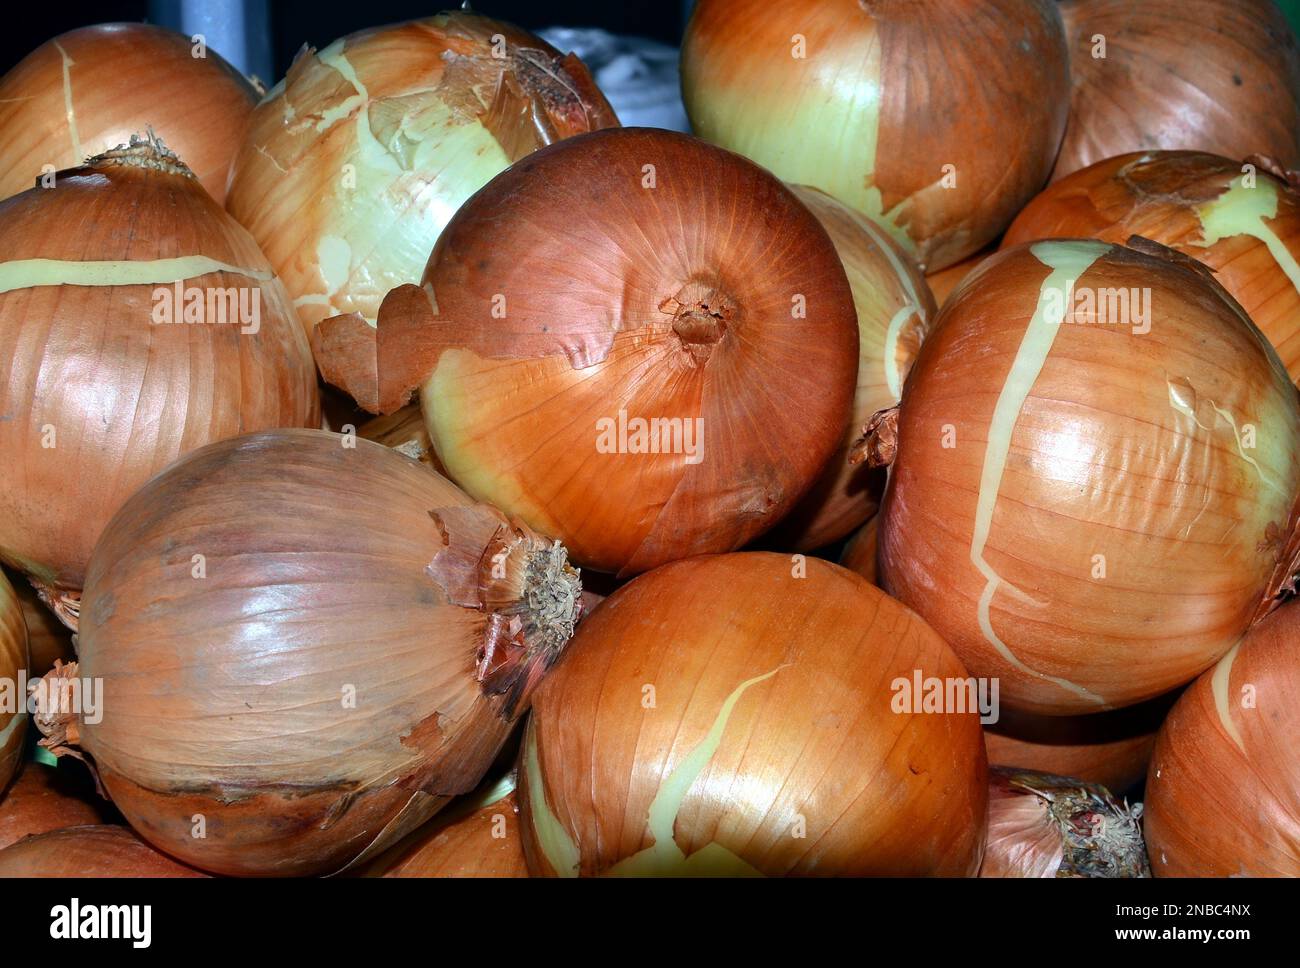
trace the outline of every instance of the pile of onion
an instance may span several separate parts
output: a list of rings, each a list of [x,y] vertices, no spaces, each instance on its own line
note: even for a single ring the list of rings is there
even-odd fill
[[[47,749],[89,757],[110,797],[141,836],[184,862],[222,874],[296,875],[332,872],[392,845],[448,800],[477,786],[539,681],[572,634],[581,587],[560,546],[472,500],[425,466],[369,441],[317,431],[285,430],[239,437],[202,448],[154,478],[125,504],[103,535],[91,561],[80,620],[79,663],[58,667],[45,677],[47,698],[60,680],[102,681],[104,707],[97,721],[42,703],[36,716]]]
[[[127,142],[132,134],[150,128],[186,162],[208,193],[220,204],[225,198],[230,166],[258,97],[254,87],[216,52],[182,34],[150,24],[118,23],[83,27],[52,39],[22,59],[0,81],[0,199],[32,188],[42,176],[81,164],[88,158]]]
[[[1300,877],[1300,656],[1300,605],[1288,604],[1270,615],[1184,693],[1159,733],[1146,785],[1146,833],[1152,869],[1156,876]]]
[[[207,875],[177,862],[156,850],[125,827],[106,825],[86,825],[56,830],[27,838],[0,851],[0,878],[201,878]]]
[[[28,762],[0,799],[0,850],[27,837],[75,826],[106,823],[113,811],[97,794],[93,784],[84,771],[74,773],[72,768],[57,768],[36,762]]]
[[[699,0],[687,29],[682,50],[683,94],[694,132],[751,158],[789,182],[815,186],[881,223],[930,271],[949,266],[994,240],[1023,204],[1047,181],[1066,123],[1069,84],[1064,31],[1053,0],[948,0],[938,4],[909,0]]]
[[[1265,159],[1253,159],[1246,164],[1199,152],[1159,151],[1124,155],[1096,163],[1049,186],[1024,209],[1006,233],[1004,246],[1053,237],[1092,237],[1122,244],[1135,234],[1173,248],[1213,268],[1216,280],[1233,296],[1273,344],[1294,380],[1300,376],[1300,193],[1284,179],[1267,172]]]
[[[0,795],[19,768],[24,746],[27,700],[19,685],[20,674],[29,666],[26,628],[21,606],[12,586],[0,571]]]
[[[519,798],[528,868],[535,875],[974,875],[984,842],[987,773],[978,713],[926,700],[966,676],[961,664],[938,636],[919,618],[855,574],[818,559],[749,552],[675,562],[630,581],[584,620],[562,664],[538,692],[521,751]]]
[[[34,189],[0,203],[0,414],[0,454],[0,560],[25,572],[66,621],[72,621],[91,550],[108,519],[134,490],[177,457],[206,443],[250,430],[319,424],[318,392],[310,351],[282,287],[250,236],[208,196],[185,165],[156,140],[134,140],[60,176],[55,189]]]
[[[1188,149],[1239,158],[1254,152],[1272,156],[1287,168],[1300,166],[1300,52],[1289,23],[1273,0],[1065,0],[1059,6],[1066,25],[1071,90],[1069,121],[1053,174],[1055,179],[1112,156],[1149,149]]]
[[[826,229],[844,265],[852,291],[858,323],[859,353],[857,383],[851,416],[841,443],[817,482],[770,537],[782,547],[806,552],[842,539],[876,512],[885,474],[867,467],[850,465],[847,457],[863,426],[875,412],[897,404],[908,369],[936,309],[923,276],[899,246],[865,216],[816,189],[792,185],[792,189]]]
[[[1150,253],[1094,241],[1055,240],[1010,248],[983,262],[942,309],[910,372],[900,407],[878,420],[862,449],[884,462],[897,450],[881,513],[879,563],[883,588],[923,615],[978,677],[1000,677],[1001,700],[1021,710],[1055,715],[1097,712],[1151,698],[1190,680],[1230,649],[1292,582],[1300,546],[1300,397],[1271,346],[1201,264],[1152,244]]]
[[[421,286],[400,286],[385,299],[376,329],[355,316],[334,317],[316,329],[312,342],[324,375],[373,412],[392,413],[418,389],[430,437],[443,467],[465,490],[564,542],[578,564],[627,576],[688,555],[735,550],[783,518],[826,466],[847,427],[858,362],[858,333],[850,284],[826,230],[785,185],[745,158],[667,130],[619,128],[571,138],[541,150],[498,176],[459,210],[437,243]]]
[[[529,152],[568,136],[618,124],[617,119],[581,62],[521,29],[469,13],[451,11],[428,19],[354,33],[319,51],[305,47],[282,80],[258,105],[232,170],[228,208],[256,237],[290,291],[305,327],[334,314],[357,313],[371,325],[388,290],[418,280],[428,254],[451,215],[487,181]]]

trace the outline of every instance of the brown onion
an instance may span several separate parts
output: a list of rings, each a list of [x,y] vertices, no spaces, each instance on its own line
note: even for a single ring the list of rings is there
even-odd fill
[[[1066,777],[996,766],[990,770],[989,836],[979,876],[983,878],[1138,878],[1150,876],[1141,829],[1142,806],[1118,802],[1104,786]]]
[[[694,132],[751,158],[789,182],[815,186],[882,223],[929,272],[953,264],[992,241],[1048,178],[1066,123],[1069,84],[1063,26],[1052,0],[947,0],[943,3],[887,0],[699,0],[687,29],[682,50],[683,94]]]
[[[177,32],[149,24],[113,23],[79,28],[46,42],[13,67],[0,82],[0,199],[31,189],[43,175],[82,164],[85,160],[127,142],[132,134],[151,128],[183,160],[218,204],[224,201],[230,166],[258,95],[251,84],[214,51]]]
[[[1091,237],[1122,244],[1135,234],[1174,248],[1214,269],[1216,279],[1237,300],[1273,344],[1294,380],[1300,374],[1300,195],[1290,184],[1252,165],[1197,152],[1159,151],[1124,155],[1096,163],[1049,186],[1022,211],[1005,235],[1004,246],[1053,237]]]
[[[602,604],[580,626],[569,653],[534,701],[518,769],[525,852],[533,874],[564,875],[973,875],[983,847],[987,774],[977,712],[929,707],[910,689],[914,681],[957,682],[966,674],[948,646],[911,612],[859,577],[823,560],[751,552],[677,561],[634,580]]]
[[[1189,680],[1231,648],[1251,622],[1270,610],[1297,570],[1300,475],[1300,397],[1270,345],[1202,265],[1156,246],[1159,256],[1098,242],[1054,240],[1007,249],[982,263],[941,311],[909,375],[900,409],[878,429],[896,432],[896,454],[881,514],[879,560],[883,587],[924,616],[977,676],[1001,678],[1001,700],[1026,711],[1059,715],[1101,711],[1151,698]]]
[[[1300,604],[1287,604],[1268,617],[1186,691],[1162,727],[1155,746],[1146,786],[1146,833],[1152,869],[1156,876],[1261,877],[1300,877],[1300,657]]]
[[[982,250],[944,269],[928,274],[926,280],[934,301],[940,308],[944,305],[951,294],[977,266],[995,250],[996,246],[983,249]]]
[[[332,872],[387,848],[447,801],[476,787],[540,679],[572,633],[580,585],[561,548],[470,499],[433,471],[378,444],[318,431],[283,430],[222,441],[194,453],[150,481],[118,513],[97,546],[89,571],[79,633],[80,663],[55,669],[44,681],[77,678],[104,683],[101,721],[39,709],[37,719],[50,749],[90,756],[107,791],[132,826],[155,846],[193,865],[222,874],[289,875]]]
[[[860,575],[873,584],[877,584],[878,571],[877,566],[878,540],[878,531],[879,517],[873,517],[846,543],[839,560],[840,565]]]
[[[76,774],[69,768],[57,768],[36,762],[30,762],[25,765],[7,792],[0,796],[0,850],[27,837],[75,826],[106,823],[111,819],[112,810],[97,794],[93,784],[83,771]]]
[[[802,186],[790,186],[826,229],[845,267],[853,295],[858,324],[859,346],[858,376],[851,416],[841,443],[816,483],[770,537],[782,547],[800,551],[814,550],[842,539],[876,512],[885,476],[878,470],[848,464],[848,455],[863,426],[875,412],[897,404],[908,370],[936,308],[923,277],[904,251],[869,219],[818,190]]]
[[[0,571],[0,795],[18,770],[24,747],[27,701],[26,695],[20,684],[20,680],[29,664],[28,659],[26,628],[20,604],[13,589],[4,574]]]
[[[492,796],[480,798],[457,815],[444,819],[441,815],[397,848],[382,876],[391,878],[419,878],[442,877],[475,878],[528,877],[522,845],[514,783],[512,779],[505,787],[493,787]],[[456,812],[453,806],[446,813]]]
[[[0,878],[200,878],[208,876],[175,861],[150,846],[125,827],[117,826],[92,825],[70,827],[27,838],[0,851]]]
[[[367,421],[358,428],[357,433],[365,439],[372,440],[427,465],[440,474],[446,473],[438,459],[429,436],[420,407],[418,403],[408,405],[390,414],[376,417]]]
[[[374,412],[392,412],[419,387],[425,420],[439,459],[462,488],[564,542],[577,562],[627,576],[687,555],[736,549],[778,521],[812,483],[842,438],[853,393],[858,337],[850,286],[828,234],[788,188],[749,161],[684,135],[658,129],[611,129],[553,144],[502,173],[460,209],[438,241],[421,287],[402,286],[386,298],[376,330],[355,317],[337,317],[317,328],[312,341],[324,375]]]
[[[34,189],[0,203],[0,409],[0,451],[11,456],[0,464],[0,559],[26,573],[66,621],[75,621],[75,600],[93,545],[110,517],[135,489],[181,454],[223,437],[267,427],[318,425],[318,394],[308,347],[282,289],[251,237],[204,192],[187,168],[157,142],[141,140],[93,159],[86,167],[62,174],[55,189]]]
[[[1154,149],[1188,149],[1238,157],[1259,152],[1276,158],[1287,167],[1300,166],[1300,53],[1288,22],[1273,0],[1065,0],[1060,5],[1066,28],[1070,67],[1070,118],[1053,173],[1053,180],[1117,154]]]
[[[431,18],[351,34],[318,51],[305,47],[282,80],[258,105],[233,168],[228,208],[257,238],[286,285],[308,330],[324,317],[356,312],[373,326],[382,299],[396,285],[416,282],[439,233],[462,203],[498,173],[534,149],[572,135],[618,124],[616,117],[581,62],[519,28],[470,13],[450,11]]]
[[[53,667],[55,660],[69,661],[75,657],[71,631],[41,599],[29,582],[20,575],[8,575],[18,598],[27,629],[29,660],[28,675],[32,677],[42,676]]]

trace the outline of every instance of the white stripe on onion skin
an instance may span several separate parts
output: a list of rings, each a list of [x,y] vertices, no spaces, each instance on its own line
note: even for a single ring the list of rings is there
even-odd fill
[[[986,639],[1004,659],[1021,671],[1048,681],[1104,707],[1105,699],[1078,684],[1034,670],[1019,659],[993,629],[990,611],[993,598],[1001,585],[1027,599],[1024,593],[1004,581],[983,557],[1017,419],[1046,361],[1071,301],[1075,283],[1089,267],[1113,248],[1108,244],[1088,241],[1044,242],[1031,247],[1032,254],[1051,270],[1041,285],[1038,303],[1004,383],[989,426],[970,552],[971,562],[987,580],[977,606],[979,625]]]
[[[70,68],[76,64],[57,41],[52,41],[53,45],[57,50],[61,58],[61,64],[65,113],[70,139],[74,153],[79,160],[85,157],[78,134],[73,103]]]
[[[233,265],[201,255],[193,255],[157,260],[72,261],[44,259],[29,259],[0,262],[0,293],[35,287],[68,285],[102,287],[159,284],[169,284],[217,272],[235,273],[260,281],[267,281],[275,277],[273,273]]]
[[[578,877],[580,861],[580,851],[570,834],[551,809],[546,797],[545,786],[540,767],[537,749],[535,720],[530,717],[524,742],[524,766],[527,778],[531,823],[540,848],[555,876],[569,878]]]
[[[1278,211],[1278,187],[1270,178],[1261,178],[1250,189],[1243,186],[1244,175],[1232,182],[1228,190],[1212,201],[1196,209],[1196,213],[1202,224],[1204,239],[1197,244],[1208,248],[1224,238],[1240,235],[1251,236],[1264,244],[1280,269],[1284,272],[1294,288],[1300,293],[1300,264],[1275,232],[1263,220],[1276,218]]]
[[[1210,685],[1217,714],[1224,730],[1242,752],[1247,752],[1240,732],[1232,718],[1229,691],[1232,666],[1238,654],[1241,642],[1237,642],[1217,663],[1210,678]]]

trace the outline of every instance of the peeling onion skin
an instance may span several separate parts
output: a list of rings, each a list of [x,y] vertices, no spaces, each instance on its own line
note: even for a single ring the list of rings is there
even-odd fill
[[[152,480],[117,515],[96,548],[82,607],[79,663],[48,674],[103,680],[102,721],[36,714],[47,749],[89,757],[113,801],[140,835],[171,855],[213,873],[261,876],[327,874],[378,853],[481,779],[576,620],[577,579],[571,570],[554,577],[569,599],[568,616],[552,621],[516,604],[524,586],[549,591],[554,585],[530,579],[532,565],[549,561],[550,543],[523,531],[425,467],[377,444],[312,430],[281,430],[223,441],[192,454]],[[204,578],[194,578],[194,555],[203,555]],[[195,816],[204,818],[206,837],[194,837]],[[514,633],[509,616],[517,613],[523,628]]]
[[[256,237],[288,288],[308,332],[324,317],[356,311],[372,326],[384,295],[398,285],[417,282],[435,241],[453,213],[493,176],[536,148],[568,136],[619,124],[616,116],[581,62],[517,27],[470,13],[449,12],[427,19],[361,31],[318,51],[305,47],[282,80],[257,106],[232,171],[228,208]]]
[[[208,875],[176,862],[147,844],[127,828],[119,826],[91,825],[66,828],[28,838],[0,851],[0,878],[202,878]]]
[[[76,766],[58,768],[35,762],[27,762],[0,801],[0,850],[27,837],[75,826],[101,824],[110,822],[112,810],[98,795],[89,777]]]
[[[61,35],[35,49],[0,80],[0,199],[31,189],[45,172],[80,166],[87,158],[129,141],[130,136],[150,128],[194,171],[203,187],[220,204],[224,201],[231,162],[258,97],[254,87],[215,51],[207,48],[203,58],[194,58],[191,38],[163,27],[136,23],[113,23],[84,27]],[[75,139],[68,122],[69,107],[75,124]],[[69,60],[65,85],[65,55]]]
[[[413,834],[412,842],[382,875],[389,878],[519,878],[528,876],[522,845],[516,796],[513,791],[503,799],[483,807],[449,824],[441,824],[437,818],[432,822],[430,831]]]
[[[0,203],[0,271],[14,288],[0,294],[0,412],[10,416],[0,426],[0,558],[25,573],[61,608],[80,590],[93,545],[115,510],[143,483],[182,454],[217,439],[267,427],[319,425],[319,396],[310,351],[282,287],[270,273],[269,265],[249,235],[206,194],[191,174],[157,143],[142,141],[61,174],[54,189],[34,189]],[[184,271],[183,294],[230,289],[257,323],[155,323],[154,312],[168,306],[155,298],[160,290],[174,303],[175,276]],[[39,259],[63,261],[60,272],[98,272],[98,284],[54,284],[40,269],[14,264]],[[134,272],[149,271],[151,282],[117,284],[119,268],[103,268],[103,263],[123,262]],[[210,268],[214,262],[243,271]]]
[[[987,773],[977,713],[894,713],[892,681],[920,669],[925,676],[965,677],[955,654],[918,617],[855,574],[818,559],[806,559],[806,577],[796,577],[790,556],[749,552],[678,561],[634,580],[605,601],[580,627],[569,654],[536,696],[517,770],[525,853],[534,875],[974,875],[984,846]]]
[[[842,441],[813,487],[769,537],[779,548],[809,552],[841,540],[876,512],[884,484],[884,474],[878,470],[848,463],[849,450],[874,412],[895,405],[907,372],[935,312],[935,304],[923,277],[904,250],[869,219],[818,190],[802,186],[790,187],[825,227],[845,267],[852,290],[858,323],[859,351],[857,384],[849,423]]]
[[[29,665],[26,627],[20,603],[12,586],[3,573],[0,573],[0,679],[16,686],[21,671]],[[27,716],[26,712],[0,709],[0,794],[2,794],[19,768],[23,751]]]
[[[540,150],[497,177],[455,214],[430,258],[423,287],[401,286],[386,298],[376,330],[354,317],[337,317],[316,328],[312,343],[324,376],[376,413],[399,409],[417,387],[437,458],[465,491],[558,538],[582,566],[626,577],[688,555],[735,550],[775,524],[809,488],[843,437],[850,413],[858,361],[858,333],[850,283],[827,232],[787,187],[748,160],[688,136],[659,129],[618,128],[577,136]],[[679,434],[662,453],[638,453],[619,437],[620,411],[628,420],[676,420]]]
[[[1174,248],[1214,269],[1216,279],[1232,295],[1273,344],[1293,379],[1300,378],[1300,268],[1285,267],[1270,250],[1270,244],[1287,252],[1292,263],[1300,254],[1300,193],[1252,159],[1254,187],[1233,186],[1243,177],[1243,163],[1199,152],[1159,151],[1124,155],[1099,162],[1050,185],[1023,210],[1006,234],[1004,246],[1053,237],[1091,237],[1122,244],[1135,234]]]
[[[1159,733],[1146,784],[1146,838],[1154,876],[1211,877],[1300,877],[1300,725],[1300,606],[1288,603],[1257,625],[1218,665],[1204,673],[1181,697]]]
[[[1285,15],[1271,0],[1064,0],[1059,5],[1066,29],[1071,83],[1069,121],[1052,176],[1053,181],[1109,157],[1141,150],[1185,149],[1236,157],[1257,153],[1271,156],[1287,168],[1300,167],[1300,51]],[[1093,57],[1095,35],[1106,38],[1106,58]]]
[[[889,226],[928,272],[950,266],[994,240],[1019,209],[1047,181],[1066,123],[1069,84],[1064,29],[1052,0],[949,0],[941,4],[899,0],[792,0],[778,5],[762,0],[702,0],[696,6],[682,44],[683,97],[695,134],[748,156],[787,181],[814,186]],[[943,187],[944,165],[955,165],[956,187]],[[805,38],[804,57],[794,57],[795,36]]]
[[[897,450],[881,514],[879,562],[882,586],[927,619],[977,677],[1000,677],[1001,701],[1027,712],[1062,715],[1097,712],[1149,699],[1192,679],[1233,646],[1249,625],[1272,609],[1297,570],[1300,475],[1300,398],[1271,346],[1203,266],[1166,249],[1158,256],[1093,241],[1056,240],[1003,250],[972,273],[940,312],[909,376],[897,417]],[[1080,302],[1066,322],[1053,326],[1050,306],[1063,307],[1065,279],[1076,279],[1075,300],[1108,288],[1150,290],[1148,327],[1098,322]],[[1255,448],[1238,448],[1238,434],[1255,427]]]

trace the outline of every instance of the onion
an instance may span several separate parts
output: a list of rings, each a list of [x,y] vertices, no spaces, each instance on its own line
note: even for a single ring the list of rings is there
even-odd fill
[[[1145,702],[1112,711],[1075,716],[1045,716],[1026,713],[1002,706],[998,722],[985,727],[985,743],[990,764],[1066,776],[1101,785],[1117,793],[1123,793],[1137,786],[1145,777],[1157,730],[1178,694],[1170,693]]]
[[[942,309],[910,373],[900,408],[882,419],[863,450],[896,442],[897,453],[881,513],[879,562],[883,587],[925,617],[977,677],[1000,677],[1001,701],[1025,711],[1059,715],[1101,711],[1151,698],[1189,680],[1227,651],[1293,580],[1300,551],[1300,398],[1272,348],[1202,265],[1154,245],[1160,256],[1098,242],[1056,240],[1008,249],[985,261]]]
[[[857,385],[850,419],[842,443],[815,484],[771,537],[783,547],[801,551],[813,550],[842,539],[876,512],[884,483],[884,473],[862,466],[850,466],[846,458],[862,427],[875,412],[897,404],[904,379],[936,308],[923,277],[899,246],[867,218],[816,189],[792,185],[792,190],[826,228],[844,265],[851,287],[858,321],[859,353]]]
[[[821,560],[751,552],[695,558],[666,565],[622,587],[583,622],[563,663],[537,693],[521,752],[519,796],[526,858],[532,873],[556,875],[972,875],[979,865],[985,827],[986,769],[978,717],[974,711],[923,707],[923,693],[910,693],[913,681],[956,682],[966,674],[949,648],[918,617],[854,574]]]
[[[846,543],[839,560],[840,565],[860,575],[873,584],[877,584],[878,571],[877,566],[878,538],[879,517],[873,517]]]
[[[75,621],[75,601],[93,545],[112,514],[137,487],[181,454],[214,440],[255,429],[319,424],[317,389],[309,350],[284,293],[251,238],[205,193],[185,167],[157,141],[133,140],[131,146],[115,149],[60,177],[55,190],[34,189],[0,203],[0,409],[0,451],[11,457],[0,464],[0,559],[26,572],[65,621]]]
[[[25,624],[20,604],[7,578],[0,571],[0,794],[4,791],[17,770],[23,753],[26,721],[26,696],[19,685],[20,675],[29,665]]]
[[[854,388],[858,343],[851,288],[827,233],[799,200],[775,178],[742,158],[684,135],[657,129],[611,129],[553,144],[501,174],[460,209],[438,241],[421,287],[401,286],[386,298],[376,330],[354,317],[337,317],[317,329],[312,340],[323,374],[373,412],[392,412],[418,387],[430,438],[450,476],[473,495],[560,539],[582,565],[627,576],[688,555],[737,549],[781,518],[821,472],[844,433]]]
[[[420,407],[418,403],[408,405],[388,415],[375,417],[362,425],[357,432],[363,438],[374,441],[430,466],[434,471],[445,475],[445,470],[439,462],[428,433]]]
[[[82,164],[85,159],[127,142],[132,134],[150,128],[189,166],[207,192],[220,204],[224,200],[230,165],[258,96],[252,85],[218,54],[179,33],[149,24],[117,23],[84,27],[61,35],[39,46],[0,79],[0,199],[31,189],[43,175]]]
[[[120,511],[103,535],[90,565],[79,632],[80,663],[56,668],[44,681],[74,678],[102,681],[107,707],[97,723],[42,704],[36,716],[48,749],[89,755],[110,796],[134,828],[155,846],[197,867],[222,874],[287,875],[333,872],[391,845],[447,801],[477,786],[536,685],[572,633],[580,586],[560,547],[469,498],[428,468],[369,441],[308,430],[283,430],[226,440],[197,451],[150,481]],[[203,818],[205,837],[195,836],[195,816]]]
[[[1158,876],[1300,876],[1300,744],[1300,659],[1295,646],[1300,637],[1300,605],[1288,604],[1269,616],[1183,694],[1159,733],[1147,780],[1146,831],[1153,872]]]
[[[31,762],[25,765],[9,789],[0,799],[0,850],[27,837],[74,826],[105,823],[112,811],[97,797],[94,787],[84,773],[74,776],[66,769],[59,769],[39,763]]]
[[[528,877],[519,830],[518,808],[512,778],[507,784],[494,786],[488,796],[475,801],[452,818],[438,817],[397,849],[383,876],[391,878],[415,878],[448,877],[473,878]],[[445,812],[451,814],[457,811],[452,807]]]
[[[1100,162],[1054,183],[1027,206],[1006,233],[1005,245],[1053,237],[1093,237],[1120,244],[1135,234],[1171,247],[1210,266],[1221,283],[1271,341],[1294,379],[1300,374],[1300,194],[1284,181],[1254,167],[1243,172],[1243,164],[1203,153],[1164,151],[1125,155]]]
[[[943,4],[898,0],[700,0],[687,28],[682,51],[683,94],[694,131],[702,137],[746,155],[789,182],[815,186],[883,224],[930,272],[953,264],[992,241],[1047,179],[1066,124],[1069,83],[1063,27],[1052,0],[948,0]]]
[[[1149,149],[1187,149],[1239,157],[1255,152],[1272,156],[1288,167],[1300,166],[1300,53],[1287,19],[1271,0],[1065,0],[1060,5],[1066,28],[1071,75],[1070,118],[1053,173],[1055,179],[1114,155]]]
[[[373,326],[381,300],[392,287],[417,281],[429,252],[453,212],[492,177],[535,149],[567,136],[617,124],[617,118],[580,61],[521,29],[469,13],[457,12],[349,35],[318,51],[305,47],[282,80],[258,105],[233,168],[228,208],[255,236],[285,282],[308,330],[321,319],[339,313],[358,313]]]
[[[27,838],[0,851],[0,878],[198,878],[206,875],[176,862],[155,850],[129,830],[120,826],[91,825],[66,828]]]
[[[68,661],[76,657],[69,628],[41,601],[37,592],[28,582],[20,577],[13,577],[12,581],[26,625],[29,657],[28,673],[30,677],[42,676],[53,667],[55,660]]]
[[[940,307],[945,304],[951,294],[978,265],[994,251],[996,247],[989,247],[950,266],[926,276],[926,281],[932,295],[933,301]]]
[[[1105,787],[1076,779],[996,766],[991,770],[989,805],[989,835],[979,877],[1135,878],[1150,877],[1140,823],[1143,806],[1117,802]]]

